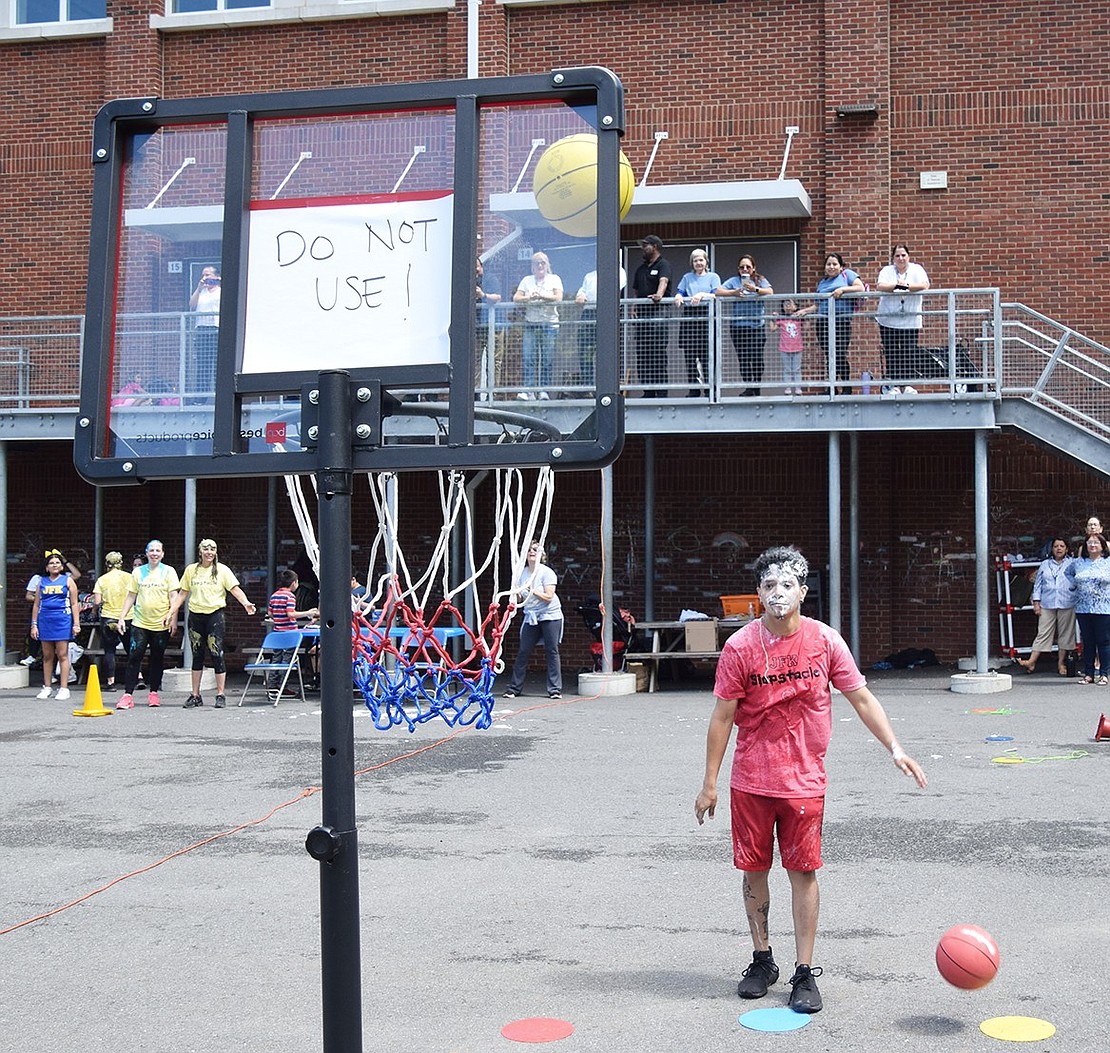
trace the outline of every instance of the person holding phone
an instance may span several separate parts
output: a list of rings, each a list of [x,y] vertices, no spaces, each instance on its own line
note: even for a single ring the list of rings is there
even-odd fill
[[[195,313],[193,346],[194,353],[189,382],[187,402],[193,404],[203,403],[214,397],[216,364],[219,334],[219,318],[221,294],[221,278],[217,267],[210,265],[203,268],[198,282],[190,297],[189,308]]]
[[[876,315],[888,377],[896,381],[914,380],[927,375],[919,347],[919,337],[923,324],[923,292],[930,288],[930,280],[924,268],[911,260],[908,247],[900,242],[892,248],[891,263],[880,270],[875,288],[885,294],[880,297]]]
[[[763,358],[766,340],[765,313],[761,297],[773,295],[774,291],[770,281],[758,272],[754,256],[746,253],[739,257],[736,276],[725,281],[715,292],[716,297],[735,297],[728,326],[738,361],[741,379],[745,386],[741,392],[742,397],[759,396],[764,368]]]

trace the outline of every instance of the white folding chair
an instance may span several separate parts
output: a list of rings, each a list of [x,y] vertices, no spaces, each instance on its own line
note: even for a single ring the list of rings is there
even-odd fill
[[[248,680],[237,706],[242,706],[256,673],[261,674],[264,685],[270,673],[283,673],[281,682],[272,701],[276,707],[294,670],[298,679],[300,701],[305,702],[305,694],[300,662],[301,656],[302,633],[298,630],[268,632],[260,648],[258,658],[244,666],[244,670],[248,672]],[[291,657],[287,660],[281,659],[282,652],[291,652]]]

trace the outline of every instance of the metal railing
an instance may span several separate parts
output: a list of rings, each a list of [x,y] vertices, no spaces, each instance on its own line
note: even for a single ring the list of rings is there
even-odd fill
[[[713,300],[696,308],[676,306],[675,301],[621,300],[620,341],[622,389],[629,397],[688,399],[717,404],[743,398],[836,397],[885,394],[992,399],[1000,398],[999,305],[997,289],[959,289],[923,293],[918,328],[903,329],[898,362],[887,363],[879,328],[884,317],[878,293],[857,294],[841,300],[835,324],[825,324],[831,296],[804,294]],[[573,302],[560,304],[557,327],[531,325],[517,305],[505,302],[489,309],[486,324],[479,332],[481,359],[477,380],[480,397],[492,401],[516,398],[584,398],[593,396],[593,317]],[[779,339],[791,300],[803,318],[800,383],[785,372]],[[552,359],[535,367],[536,334],[544,328],[543,352]]]
[[[923,294],[917,356],[910,371],[888,376],[878,327],[880,293],[854,295],[847,377],[836,378],[836,327],[829,324],[822,344],[813,313],[803,321],[802,398],[835,399],[882,396],[942,399],[1023,399],[1103,441],[1110,442],[1110,348],[1019,303],[1002,303],[997,289],[941,289]],[[630,399],[654,396],[719,405],[753,397],[743,392],[753,388],[760,399],[788,400],[799,395],[785,394],[778,332],[787,299],[804,309],[830,298],[807,294],[764,296],[760,374],[754,382],[743,374],[730,301],[712,301],[702,314],[680,310],[669,300],[648,315],[649,300],[626,299],[621,302],[621,388]],[[593,323],[588,310],[570,302],[559,304],[559,324],[553,335],[548,387],[530,391],[523,381],[522,354],[527,323],[520,308],[509,302],[492,307],[478,335],[480,351],[476,380],[478,397],[491,401],[517,400],[522,393],[574,400],[593,399]],[[0,411],[30,414],[78,406],[84,319],[81,315],[0,317]],[[168,406],[187,396],[212,397],[196,384],[194,315],[186,311],[122,315],[117,324],[115,392],[138,375],[145,391]],[[642,381],[644,365],[662,371]]]
[[[999,345],[1003,396],[1020,398],[1049,411],[1075,426],[1104,441],[1110,441],[1110,349],[1055,321],[1019,303],[1000,304],[1001,320]]]
[[[0,411],[13,410],[36,412],[62,407],[76,409],[80,385],[80,368],[84,334],[84,315],[60,315],[55,316],[13,317],[0,318]]]

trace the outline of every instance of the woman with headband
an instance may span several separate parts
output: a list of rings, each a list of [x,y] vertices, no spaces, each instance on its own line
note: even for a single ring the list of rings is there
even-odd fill
[[[248,600],[235,576],[227,566],[218,562],[216,541],[204,538],[198,545],[199,560],[186,568],[170,606],[170,623],[175,623],[178,609],[188,599],[187,628],[192,656],[191,693],[184,704],[185,709],[202,706],[201,685],[205,658],[210,656],[216,679],[215,708],[225,708],[226,669],[223,646],[225,627],[224,617],[228,594],[233,595],[250,616],[256,613],[255,605]]]
[[[142,660],[148,649],[150,653],[148,707],[160,707],[160,692],[163,675],[164,654],[176,626],[175,614],[171,610],[171,599],[180,584],[175,570],[162,562],[164,550],[160,540],[150,540],[146,547],[146,562],[134,569],[129,591],[120,617],[125,618],[132,609],[136,611],[131,624],[131,640],[125,680],[125,692],[116,704],[117,711],[134,709],[133,694],[138,682]]]

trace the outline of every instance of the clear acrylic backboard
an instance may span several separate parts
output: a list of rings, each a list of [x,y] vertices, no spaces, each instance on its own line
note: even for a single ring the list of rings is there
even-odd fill
[[[589,66],[538,76],[181,100],[129,99],[104,106],[93,129],[94,200],[81,400],[74,456],[81,475],[100,483],[223,475],[297,474],[317,470],[314,390],[321,370],[349,371],[355,398],[355,469],[364,471],[528,465],[589,469],[612,462],[623,444],[623,409],[618,390],[618,150],[624,120],[622,88],[610,71]],[[581,134],[597,137],[597,171],[577,174],[570,191],[596,186],[596,224],[564,234],[541,216],[533,190],[533,174],[552,144]],[[511,297],[540,252],[561,280],[562,300],[537,311]],[[590,271],[597,271],[596,311],[574,304],[574,294]]]

